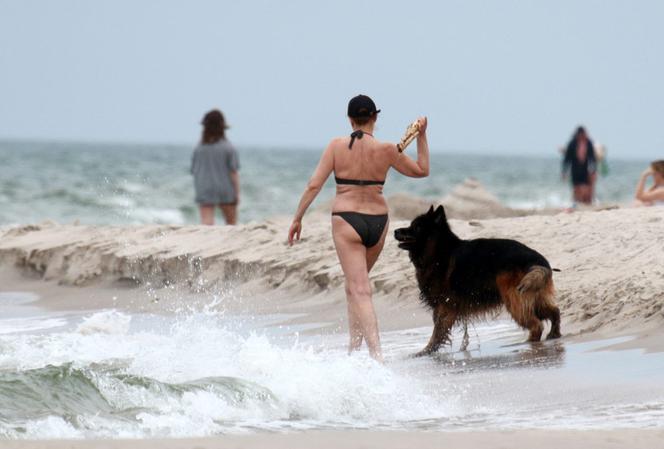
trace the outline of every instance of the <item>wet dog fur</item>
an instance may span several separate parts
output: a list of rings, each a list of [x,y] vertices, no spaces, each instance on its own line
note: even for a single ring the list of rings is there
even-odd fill
[[[554,287],[551,268],[547,260],[536,251],[514,240],[504,239],[482,239],[464,240],[456,236],[449,227],[443,206],[434,209],[432,205],[428,212],[415,218],[407,228],[396,229],[394,235],[399,247],[407,251],[415,269],[420,292],[420,298],[433,312],[434,329],[428,345],[417,356],[430,354],[438,350],[441,345],[450,343],[450,333],[455,323],[463,323],[465,327],[469,321],[489,315],[503,306],[520,326],[529,331],[529,341],[534,342],[540,341],[543,330],[542,320],[549,320],[552,325],[546,339],[560,338],[560,312],[554,301]]]

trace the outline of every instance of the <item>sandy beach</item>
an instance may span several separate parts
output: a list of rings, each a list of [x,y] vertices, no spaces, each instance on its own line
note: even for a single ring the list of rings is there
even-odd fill
[[[176,288],[178,294],[212,292],[232,288],[239,300],[224,305],[259,312],[304,312],[312,319],[331,320],[345,327],[345,304],[342,275],[330,236],[329,216],[315,213],[307,216],[301,241],[292,247],[286,244],[287,218],[276,219],[234,227],[158,226],[123,227],[62,225],[47,223],[0,230],[0,260],[5,286],[15,289],[25,282],[40,290],[65,289],[69,298],[77,298],[79,307],[112,306],[108,298],[86,299],[86,292],[99,289],[149,292],[145,299],[164,298],[160,303],[147,300],[132,307],[168,307],[168,299]],[[541,252],[559,272],[554,277],[565,336],[570,337],[625,334],[646,336],[660,328],[664,320],[664,236],[661,231],[664,215],[662,208],[627,208],[614,210],[483,220],[451,220],[452,229],[462,238],[497,237],[517,239]],[[413,322],[403,323],[394,318],[394,310],[402,316],[415,314],[416,321],[429,324],[429,314],[420,306],[412,268],[405,252],[398,249],[391,237],[371,275],[379,318],[384,328],[403,328]],[[248,303],[246,298],[267,293],[271,295],[270,303],[255,301]],[[390,231],[409,222],[396,220],[390,223]],[[652,349],[663,347],[650,339]]]

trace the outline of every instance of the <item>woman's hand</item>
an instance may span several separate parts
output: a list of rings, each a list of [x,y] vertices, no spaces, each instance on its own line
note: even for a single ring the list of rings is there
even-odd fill
[[[300,240],[301,228],[302,228],[301,221],[298,220],[294,220],[291,225],[289,231],[288,237],[288,241],[289,245],[293,245],[294,240]]]
[[[650,167],[643,171],[641,176],[644,178],[646,178],[654,174],[652,167]]]

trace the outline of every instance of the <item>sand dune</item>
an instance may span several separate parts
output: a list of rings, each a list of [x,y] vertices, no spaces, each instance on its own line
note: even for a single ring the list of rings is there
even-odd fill
[[[4,271],[41,279],[51,284],[80,287],[106,286],[119,287],[150,285],[152,289],[177,286],[180,291],[212,291],[229,286],[256,294],[268,294],[273,302],[263,307],[288,305],[312,313],[322,307],[337,310],[340,317],[344,316],[343,279],[330,236],[329,215],[313,212],[305,218],[302,240],[291,248],[285,243],[289,220],[282,218],[232,227],[168,226],[119,227],[62,225],[47,223],[0,230],[0,265]],[[597,332],[619,332],[635,333],[660,326],[664,321],[664,208],[641,208],[471,221],[451,220],[452,227],[462,238],[495,237],[516,238],[543,253],[553,266],[563,270],[554,277],[563,318],[563,330],[567,335]],[[379,317],[391,316],[395,309],[420,321],[429,319],[418,303],[413,271],[407,256],[390,237],[372,276]],[[408,319],[392,317],[390,327],[406,327]],[[389,225],[393,229],[408,222],[396,220]]]

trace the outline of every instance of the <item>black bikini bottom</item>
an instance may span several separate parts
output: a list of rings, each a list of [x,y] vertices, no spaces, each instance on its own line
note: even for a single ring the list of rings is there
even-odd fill
[[[388,214],[375,215],[353,212],[333,212],[332,215],[339,216],[352,226],[360,237],[363,245],[368,248],[375,246],[379,242],[388,219]]]

